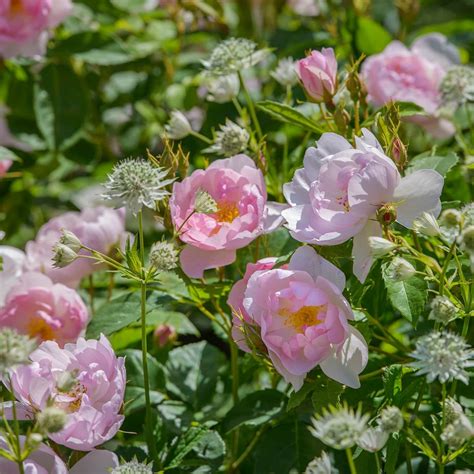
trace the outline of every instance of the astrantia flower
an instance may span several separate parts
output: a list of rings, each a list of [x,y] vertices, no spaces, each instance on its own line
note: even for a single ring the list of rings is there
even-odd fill
[[[247,147],[249,139],[249,134],[246,130],[227,118],[226,120],[226,124],[220,126],[220,131],[216,132],[216,137],[213,145],[205,150],[207,153],[214,153],[228,157],[232,156],[240,152],[244,151]]]
[[[216,201],[212,197],[209,193],[203,190],[199,190],[196,195],[195,200],[194,206],[195,212],[199,213],[208,214],[214,213],[218,211],[218,206]]]
[[[231,74],[227,75],[216,76],[210,75],[206,75],[205,83],[208,90],[208,94],[206,98],[209,101],[219,103],[225,103],[230,101],[239,94],[240,86],[240,82],[237,74]]]
[[[409,364],[417,370],[419,375],[426,374],[427,380],[430,383],[437,379],[442,383],[456,379],[468,384],[470,375],[466,369],[474,366],[474,351],[461,336],[446,331],[441,332],[434,331],[429,334],[419,338],[416,343],[416,349],[411,355],[416,361]]]
[[[384,447],[387,442],[389,438],[389,433],[383,429],[379,426],[375,427],[370,427],[362,434],[357,442],[357,445],[366,451],[371,452],[375,452],[379,451]]]
[[[296,73],[295,66],[295,62],[292,57],[289,57],[280,59],[275,70],[269,74],[280,84],[285,87],[295,85],[298,81],[298,77]]]
[[[440,86],[441,97],[443,104],[449,108],[455,109],[467,102],[474,102],[474,68],[467,66],[457,66],[449,69]]]
[[[446,425],[441,435],[441,438],[451,449],[456,450],[460,448],[464,443],[468,441],[474,437],[474,428],[471,423],[468,417],[464,414],[460,414],[454,421]]]
[[[168,170],[155,166],[148,161],[140,158],[138,159],[129,159],[119,162],[108,177],[108,181],[105,185],[106,190],[103,196],[106,199],[114,201],[117,206],[124,206],[128,208],[133,215],[137,215],[140,210],[145,206],[154,210],[156,202],[165,198],[169,193],[165,188],[175,180],[166,178],[169,172]]]
[[[177,110],[171,111],[171,116],[169,121],[165,128],[166,133],[167,137],[174,140],[178,140],[186,137],[193,131],[190,123],[186,116],[181,112]]]
[[[464,228],[471,225],[474,225],[474,203],[470,203],[463,207],[462,211],[462,216]]]
[[[457,316],[458,310],[454,304],[447,297],[443,296],[437,296],[431,301],[430,306],[431,310],[429,314],[429,319],[445,324],[446,324]]]
[[[463,408],[458,402],[451,397],[447,397],[445,403],[444,411],[445,415],[445,420],[446,424],[450,424],[458,420],[460,416],[464,414]],[[439,414],[442,415],[442,412]]]
[[[388,406],[381,411],[379,417],[377,421],[379,427],[383,430],[389,433],[399,432],[402,429],[404,422],[402,413],[398,407],[394,406]]]
[[[158,242],[153,244],[150,251],[149,260],[151,265],[155,268],[160,271],[169,271],[176,268],[178,262],[179,252],[177,248],[173,244],[166,242]]]
[[[398,245],[384,238],[375,236],[371,236],[369,239],[369,244],[373,257],[376,258],[384,256],[396,249]]]
[[[329,410],[324,409],[323,414],[312,419],[312,425],[309,429],[312,435],[319,439],[328,446],[335,449],[344,449],[354,447],[367,429],[367,422],[370,416],[366,414],[361,414],[360,410],[355,411],[346,405],[340,407],[329,406]]]
[[[37,342],[26,335],[20,334],[15,330],[7,327],[0,328],[0,374],[3,374],[7,369],[11,369],[17,366],[29,363],[29,356],[34,351],[37,346]]]
[[[131,461],[123,464],[119,466],[114,468],[111,472],[111,474],[153,474],[153,472],[151,464],[147,465],[139,462],[135,459]]]
[[[68,246],[59,243],[53,247],[53,257],[52,259],[54,268],[64,268],[71,264],[78,258],[78,254]]]
[[[293,237],[298,241],[319,245],[334,245],[342,243],[354,237],[352,253],[354,258],[354,273],[361,282],[365,281],[373,261],[369,237],[382,237],[382,227],[396,221],[405,227],[412,228],[413,222],[426,211],[437,217],[441,209],[440,196],[444,181],[440,174],[430,169],[418,170],[402,178],[393,161],[387,157],[374,135],[367,130],[363,130],[363,137],[357,137],[355,148],[343,137],[333,133],[324,133],[317,143],[317,148],[311,147],[306,151],[303,168],[296,171],[292,182],[284,185],[284,195],[291,207],[281,212]]]
[[[304,474],[338,474],[338,470],[332,466],[331,458],[325,451],[321,451],[321,456],[314,459],[309,463],[305,470]]]
[[[263,59],[269,52],[264,49],[257,49],[257,44],[248,39],[242,38],[230,38],[223,41],[216,47],[207,61],[203,61],[204,67],[215,75],[226,75],[237,72],[255,65]]]

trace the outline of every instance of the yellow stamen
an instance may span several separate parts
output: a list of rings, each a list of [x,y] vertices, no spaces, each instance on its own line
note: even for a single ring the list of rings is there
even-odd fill
[[[31,321],[28,326],[28,332],[31,338],[38,338],[44,341],[48,340],[52,340],[56,337],[53,329],[42,319],[38,318]]]
[[[232,202],[222,201],[218,203],[218,209],[215,214],[215,218],[220,222],[228,222],[228,223],[232,222],[235,218],[239,217],[240,213],[237,204]]]
[[[299,332],[303,333],[307,327],[317,325],[321,323],[321,320],[318,319],[318,315],[325,306],[304,306],[297,311],[297,312],[287,315],[287,319],[284,325],[291,326]]]

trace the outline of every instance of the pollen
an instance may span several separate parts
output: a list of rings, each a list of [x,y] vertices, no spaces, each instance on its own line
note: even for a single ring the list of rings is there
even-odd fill
[[[325,306],[304,306],[297,311],[288,315],[285,325],[288,326],[292,326],[296,330],[301,333],[303,333],[307,327],[314,326],[320,324],[322,321],[318,319],[319,314],[324,307]]]
[[[237,204],[235,203],[224,201],[218,202],[218,208],[215,214],[215,218],[220,222],[226,222],[230,223],[231,222],[238,217],[239,217],[240,213]]]
[[[56,337],[54,331],[43,319],[37,318],[31,321],[28,326],[28,333],[31,338],[37,338],[43,341],[52,340]]]

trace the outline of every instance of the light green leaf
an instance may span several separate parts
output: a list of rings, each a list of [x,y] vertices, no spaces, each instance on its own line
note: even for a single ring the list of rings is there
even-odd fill
[[[147,325],[151,325],[155,326],[160,325],[165,325],[173,326],[178,334],[191,335],[199,336],[200,334],[198,330],[185,314],[182,313],[164,310],[157,308],[150,311],[147,315]]]
[[[411,160],[408,167],[406,171],[407,174],[413,173],[415,171],[423,169],[432,169],[444,176],[456,165],[459,159],[457,155],[453,152],[448,152],[445,156],[441,156],[425,154],[419,155]]]
[[[357,20],[357,28],[355,38],[358,50],[367,55],[375,54],[380,52],[391,42],[392,38],[388,31],[375,21],[367,17],[359,17]]]

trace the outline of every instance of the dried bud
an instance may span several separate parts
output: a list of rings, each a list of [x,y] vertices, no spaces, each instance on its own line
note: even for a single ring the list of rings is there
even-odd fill
[[[385,204],[379,208],[376,214],[376,218],[381,225],[385,227],[395,222],[397,217],[396,207],[392,204]]]

